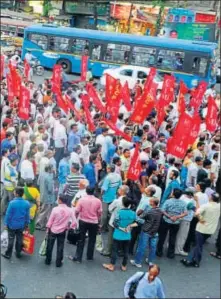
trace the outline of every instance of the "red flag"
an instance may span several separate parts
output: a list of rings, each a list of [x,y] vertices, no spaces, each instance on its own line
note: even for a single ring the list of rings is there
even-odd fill
[[[87,56],[82,56],[81,65],[81,81],[86,81],[87,72],[88,68],[88,61],[89,57]]]
[[[86,85],[86,89],[90,98],[92,99],[92,101],[97,108],[103,113],[106,113],[106,109],[105,108],[101,102],[99,97],[96,91],[96,90],[92,84],[88,83]]]
[[[0,70],[0,79],[2,79],[4,75],[4,66],[5,60],[4,55],[1,55],[1,60],[0,65],[1,63]]]
[[[14,100],[14,91],[12,79],[11,74],[7,74],[6,77],[7,81],[8,97],[8,101],[10,102]]]
[[[144,122],[145,119],[150,113],[154,107],[155,103],[156,92],[158,84],[152,81],[151,85],[150,83],[148,89],[144,90],[144,92],[141,99],[139,101],[140,104],[135,106],[135,108],[130,118],[130,120],[140,124]]]
[[[63,97],[61,93],[62,92],[59,92],[56,94],[57,98],[57,105],[67,114],[69,109],[68,105],[66,101]]]
[[[108,74],[105,74],[106,78],[105,94],[106,100],[107,105],[110,106],[111,100],[112,95],[114,90],[115,90],[116,82],[117,84],[117,79],[114,78]]]
[[[74,104],[71,100],[69,96],[67,95],[65,95],[66,102],[69,109],[73,111],[76,117],[80,120],[81,118],[81,116],[79,112],[76,108]]]
[[[29,76],[31,68],[27,60],[25,58],[24,63],[24,75],[29,81]]]
[[[55,64],[53,68],[53,73],[51,81],[52,85],[52,92],[55,93],[60,93],[61,85],[61,80],[62,66],[60,65]]]
[[[124,85],[121,89],[121,98],[123,101],[126,108],[128,112],[132,110],[132,107],[130,97],[130,91],[127,80]]]
[[[109,128],[113,130],[117,136],[121,136],[122,137],[126,140],[130,142],[132,141],[132,137],[124,132],[117,128],[115,124],[114,124],[110,121],[106,119],[104,119],[104,120],[109,127]]]
[[[85,115],[87,122],[89,131],[93,132],[97,129],[96,128],[95,126],[92,118],[91,115],[89,108],[89,102],[90,104],[89,96],[87,94],[83,94],[81,97],[84,109]]]
[[[159,101],[157,102],[157,106],[156,106],[158,114],[158,125],[159,127],[164,119],[166,113],[165,111],[165,107],[172,101],[173,101],[174,96],[175,78],[175,77],[169,75],[165,75],[162,89]]]
[[[207,130],[211,131],[209,132],[213,132],[217,129],[218,123],[218,112],[217,105],[214,99],[214,98],[211,97],[213,96],[209,96],[208,99],[208,108],[206,118],[206,124]]]
[[[19,97],[20,95],[20,91],[21,83],[22,81],[20,76],[17,72],[16,68],[13,66],[12,65],[10,61],[9,64],[9,68],[12,81],[13,86],[13,90],[14,96]]]
[[[117,120],[119,112],[121,101],[121,91],[122,87],[119,81],[117,81],[114,89],[113,90],[110,101],[111,102],[107,103],[107,112],[111,113],[110,114],[110,117],[111,121],[115,124]]]
[[[184,82],[181,79],[180,83],[180,87],[178,101],[178,110],[179,114],[182,114],[185,110],[186,109],[185,96],[184,96],[188,91],[188,89]]]
[[[142,87],[138,84],[136,84],[135,89],[135,102],[137,98],[139,98],[142,94]]]
[[[156,74],[156,69],[154,68],[150,68],[150,72],[149,72],[148,76],[144,85],[144,92],[147,90],[149,90],[154,78]]]
[[[196,114],[192,119],[192,121],[191,130],[189,131],[188,140],[189,145],[192,145],[194,143],[198,136],[200,128],[201,122],[201,118],[200,120],[199,114]]]
[[[208,84],[205,82],[203,81],[199,83],[199,85],[195,91],[194,90],[193,96],[190,102],[190,107],[192,107],[196,110],[198,111],[199,108],[202,102],[204,94],[205,94],[207,87]]]
[[[25,87],[21,85],[20,91],[19,106],[18,114],[19,118],[24,119],[22,120],[27,120],[29,119],[30,107],[30,90]]]
[[[138,180],[139,177],[141,172],[141,164],[139,154],[139,144],[136,144],[136,147],[133,155],[131,159],[130,165],[127,174],[127,179],[130,179],[134,181]]]

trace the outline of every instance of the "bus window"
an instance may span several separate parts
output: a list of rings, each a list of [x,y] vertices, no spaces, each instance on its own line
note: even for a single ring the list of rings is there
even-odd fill
[[[70,43],[70,39],[68,38],[57,36],[50,36],[49,39],[49,50],[57,52],[70,52],[70,48],[69,43]]]
[[[40,47],[42,48],[40,49],[46,50],[47,48],[47,36],[39,34],[31,34],[31,37],[29,38],[30,40],[31,41],[36,44]]]
[[[128,63],[129,61],[130,50],[130,46],[126,45],[112,44],[108,44],[107,47],[106,53],[104,59],[107,61],[115,62],[120,63]]]
[[[79,55],[89,55],[89,41],[87,40],[78,39],[74,39],[73,42],[73,44],[71,48],[72,50],[70,51],[74,54]]]
[[[156,49],[152,48],[136,47],[134,47],[132,51],[132,59],[131,64],[135,65],[144,66],[154,66],[156,63]]]
[[[92,54],[92,60],[100,60],[101,50],[101,45],[95,44],[93,45]]]
[[[18,37],[24,37],[24,28],[22,27],[18,27]]]
[[[164,69],[175,70],[183,70],[184,58],[185,55],[184,52],[180,52],[167,50],[160,50],[158,55],[157,64],[158,67]]]
[[[194,57],[192,67],[192,72],[196,74],[198,74],[204,77],[206,74],[207,67],[208,61],[206,58],[198,57]]]

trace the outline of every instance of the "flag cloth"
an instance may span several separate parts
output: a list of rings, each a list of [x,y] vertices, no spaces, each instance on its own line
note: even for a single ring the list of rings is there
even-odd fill
[[[136,147],[134,153],[131,159],[130,165],[127,174],[127,179],[130,179],[134,181],[138,180],[141,172],[141,164],[139,154],[139,145],[137,142]]]
[[[100,111],[100,112],[105,113],[106,113],[106,109],[105,108],[101,102],[96,90],[92,84],[91,83],[87,83],[86,85],[86,89],[90,98],[91,98],[93,103]]]
[[[110,115],[110,118],[111,122],[115,124],[117,121],[118,116],[121,103],[121,91],[122,87],[121,86],[120,81],[117,81],[114,89],[113,89],[111,97],[109,102],[107,106],[107,111]]]
[[[8,101],[11,102],[14,100],[14,90],[13,85],[12,78],[10,73],[9,72],[6,76],[7,83],[8,95]]]
[[[89,96],[87,94],[83,94],[81,97],[84,109],[86,119],[89,131],[93,132],[97,129],[96,128],[94,124],[93,119],[90,112],[89,108],[90,102]]]
[[[22,82],[21,78],[17,72],[16,68],[10,63],[12,62],[9,62],[9,70],[12,82],[14,96],[18,97],[20,96],[20,92],[21,82]]]
[[[165,111],[165,107],[168,106],[171,101],[173,101],[174,96],[175,78],[174,76],[166,75],[165,74],[164,79],[163,86],[161,92],[161,94],[156,106],[158,118],[158,126],[160,126],[165,117],[166,113]]]
[[[115,86],[117,82],[117,79],[114,78],[108,74],[105,74],[106,78],[105,94],[106,104],[107,106],[111,106],[111,99],[114,89],[115,91]]]
[[[0,64],[1,64],[0,67],[0,79],[2,79],[4,75],[5,60],[5,59],[4,55],[1,55],[1,59]]]
[[[23,119],[24,120],[28,120],[30,116],[30,90],[23,86],[21,86],[20,91],[19,105],[18,109],[18,114],[19,118]]]
[[[108,126],[108,127],[114,131],[117,136],[121,136],[122,137],[126,140],[130,142],[132,141],[132,137],[124,132],[117,128],[115,124],[114,124],[110,121],[106,119],[104,119],[104,120]]]
[[[192,121],[191,130],[189,131],[188,140],[189,145],[192,145],[194,143],[198,136],[200,128],[201,122],[201,120],[199,115],[198,113],[196,114],[192,117]]]
[[[86,81],[88,66],[88,61],[89,57],[84,55],[83,57],[82,55],[81,64],[81,81]]]
[[[57,102],[58,107],[60,107],[67,115],[69,108],[67,102],[62,95],[61,92],[59,92],[56,94]]]
[[[75,116],[80,120],[81,118],[81,116],[79,112],[76,108],[74,103],[73,103],[68,95],[63,96],[65,97],[68,108],[72,111],[73,111]]]
[[[30,66],[30,65],[26,59],[24,61],[24,75],[29,81],[31,67]]]
[[[180,84],[180,86],[178,100],[178,110],[179,114],[181,114],[186,111],[185,95],[188,91],[188,89],[184,82],[181,79]]]
[[[51,81],[52,85],[52,92],[55,93],[59,94],[61,89],[61,78],[62,70],[62,66],[60,65],[55,64],[53,68],[53,73]]]
[[[192,94],[192,98],[190,102],[190,107],[193,107],[197,112],[202,102],[204,94],[205,94],[207,87],[208,84],[206,82],[202,81],[203,82],[200,82],[197,88]]]
[[[127,80],[124,85],[121,89],[121,99],[122,99],[127,110],[129,113],[132,110],[131,99],[130,95],[130,91]]]
[[[208,99],[208,107],[207,114],[205,119],[206,123],[206,127],[208,131],[213,132],[217,129],[218,123],[218,116],[219,116],[218,112],[217,105],[213,97],[211,96],[209,96]]]
[[[146,118],[150,113],[153,109],[155,105],[156,92],[158,85],[158,84],[152,81],[151,85],[150,83],[149,85],[149,89],[144,90],[144,92],[142,96],[139,100],[139,105],[135,103],[135,108],[131,115],[130,120],[140,124],[144,122]]]
[[[149,90],[154,78],[156,74],[156,69],[154,68],[150,68],[150,71],[144,85],[144,92],[147,90]]]

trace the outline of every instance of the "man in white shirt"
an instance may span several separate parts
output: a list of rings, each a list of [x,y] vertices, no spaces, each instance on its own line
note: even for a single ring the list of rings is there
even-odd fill
[[[33,62],[34,59],[35,61],[36,57],[30,52],[32,51],[27,51],[27,53],[25,55],[25,59],[31,66]]]
[[[70,169],[72,166],[72,164],[78,164],[80,167],[80,171],[82,168],[81,161],[80,157],[81,149],[80,145],[77,145],[77,146],[73,148],[73,151],[70,156],[69,165],[70,163]]]
[[[197,178],[198,170],[202,167],[203,163],[203,159],[200,157],[196,157],[195,160],[195,162],[190,164],[188,168],[187,177],[186,183],[187,187],[195,187]]]
[[[150,159],[149,155],[151,151],[152,146],[151,142],[147,141],[143,142],[141,149],[142,151],[140,153],[140,160],[143,161],[148,161]]]
[[[82,136],[80,145],[81,149],[80,158],[82,166],[89,163],[90,150],[89,149],[88,143],[88,139],[84,137],[83,138]]]
[[[101,155],[103,160],[106,161],[107,158],[108,148],[109,143],[112,142],[111,138],[112,137],[108,136],[108,130],[110,129],[106,128],[103,128],[102,130],[102,134],[98,135],[96,139],[96,144],[100,144],[102,146],[101,151]]]
[[[3,191],[4,175],[6,167],[10,162],[9,158],[8,160],[9,150],[5,149],[3,149],[2,152],[1,168],[1,198],[3,194]]]
[[[21,179],[25,180],[23,181],[29,180],[34,181],[35,178],[33,166],[34,157],[32,153],[28,151],[26,159],[21,163]]]
[[[32,135],[30,135],[29,139],[24,143],[23,150],[21,158],[21,163],[26,157],[26,156],[30,149],[32,143],[34,143],[36,139],[36,137],[33,133]]]
[[[156,184],[158,184],[158,177],[153,175],[151,177],[150,175],[149,182],[149,187],[153,187],[155,190],[155,194],[152,196],[158,198],[160,200],[162,195],[162,191],[161,187],[160,187]]]
[[[66,123],[66,119],[61,118],[60,121],[59,125],[56,126],[54,134],[55,155],[55,159],[57,163],[57,168],[59,164],[59,163],[62,158],[67,144],[67,140],[66,127],[65,128]]]

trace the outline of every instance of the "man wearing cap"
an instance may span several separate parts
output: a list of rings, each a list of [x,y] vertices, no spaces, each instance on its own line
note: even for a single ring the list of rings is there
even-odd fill
[[[143,161],[148,161],[150,158],[150,154],[152,146],[151,142],[147,141],[144,141],[142,145],[141,150],[142,150],[140,154],[140,160]]]
[[[10,163],[9,163],[5,165],[4,176],[4,182],[3,180],[4,190],[3,195],[1,203],[1,211],[4,215],[9,202],[10,201],[13,199],[14,195],[15,194],[13,194],[18,182],[18,173],[16,168],[17,166],[18,160],[14,157],[13,156],[10,160]]]
[[[101,188],[102,200],[102,211],[103,209],[101,220],[101,231],[104,233],[106,231],[108,222],[108,208],[109,206],[113,201],[116,197],[117,191],[122,184],[122,180],[120,175],[115,172],[115,165],[112,164],[110,167],[110,172],[105,178]]]

